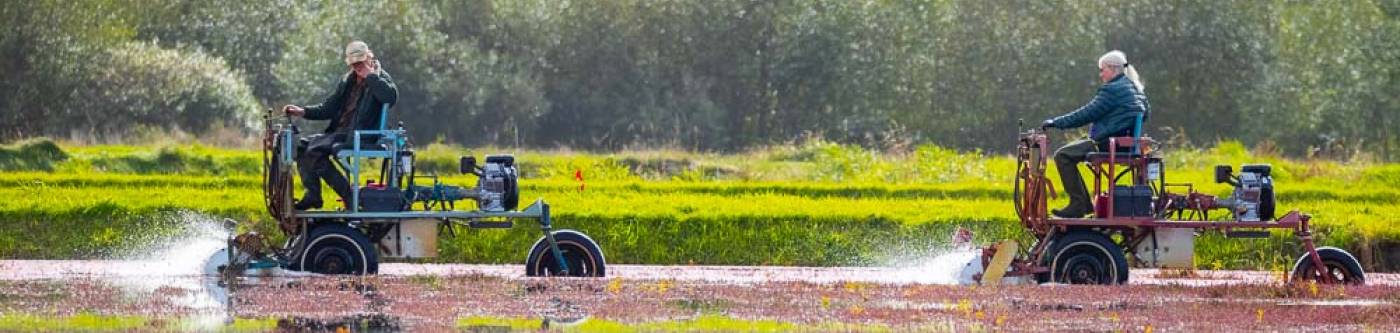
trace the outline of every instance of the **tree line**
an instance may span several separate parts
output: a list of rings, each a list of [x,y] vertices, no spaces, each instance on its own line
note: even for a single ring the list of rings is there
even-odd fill
[[[1234,1],[1190,0],[1098,0],[1080,1],[980,0],[593,0],[201,1],[195,0],[83,1],[34,0],[0,6],[0,69],[0,139],[36,136],[119,137],[144,128],[197,133],[231,129],[252,132],[265,108],[319,102],[346,71],[339,52],[349,40],[366,40],[399,84],[401,96],[392,118],[404,122],[418,140],[464,144],[613,150],[649,146],[725,152],[810,138],[886,148],[921,142],[968,150],[1006,151],[1022,120],[1030,125],[1088,102],[1098,85],[1095,58],[1110,49],[1124,50],[1143,76],[1154,110],[1147,133],[1176,143],[1203,144],[1232,138],[1294,156],[1367,154],[1392,159],[1400,100],[1400,0]]]

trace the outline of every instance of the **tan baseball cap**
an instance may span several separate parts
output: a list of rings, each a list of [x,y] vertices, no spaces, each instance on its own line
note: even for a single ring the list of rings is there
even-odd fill
[[[347,65],[351,65],[357,62],[368,60],[373,58],[373,54],[366,43],[362,41],[353,41],[347,45],[345,49],[345,61]]]

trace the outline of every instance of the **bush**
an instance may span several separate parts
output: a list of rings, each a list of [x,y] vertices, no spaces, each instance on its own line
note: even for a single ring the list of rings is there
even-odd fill
[[[87,89],[72,107],[83,111],[88,120],[84,125],[100,133],[126,134],[139,124],[156,124],[198,132],[210,129],[216,123],[237,127],[255,127],[259,108],[241,74],[230,69],[221,58],[206,55],[199,51],[186,52],[138,42],[125,44],[105,51],[107,58],[94,67]]]
[[[24,121],[18,121],[16,130],[27,135],[43,134],[89,140],[118,139],[130,134],[149,129],[180,130],[201,133],[213,128],[231,128],[243,130],[256,126],[258,104],[240,73],[229,69],[223,59],[200,52],[161,48],[152,43],[128,42],[108,45],[87,45],[79,44],[60,46],[45,56],[60,60],[44,60],[36,63],[44,79],[29,90],[40,103],[19,108],[13,116]]]
[[[52,171],[57,163],[68,159],[68,155],[54,142],[46,138],[34,138],[12,145],[0,148],[0,170],[9,171]]]

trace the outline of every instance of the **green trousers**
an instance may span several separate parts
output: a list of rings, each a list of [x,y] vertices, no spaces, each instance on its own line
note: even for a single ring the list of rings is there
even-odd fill
[[[1055,152],[1054,159],[1061,177],[1063,189],[1070,199],[1070,204],[1066,207],[1067,211],[1087,214],[1092,211],[1092,205],[1090,199],[1079,170],[1079,165],[1085,161],[1087,154],[1098,151],[1097,144],[1088,138],[1074,141],[1062,147]]]

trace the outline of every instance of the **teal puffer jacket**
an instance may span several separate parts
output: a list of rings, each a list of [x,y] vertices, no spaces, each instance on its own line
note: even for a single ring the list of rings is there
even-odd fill
[[[1144,124],[1150,113],[1150,106],[1146,95],[1141,91],[1130,80],[1121,74],[1100,87],[1094,98],[1087,104],[1072,112],[1052,119],[1052,126],[1056,128],[1065,129],[1075,128],[1092,123],[1090,130],[1090,138],[1096,142],[1103,143],[1110,137],[1131,136],[1136,122],[1136,114],[1142,112]]]

